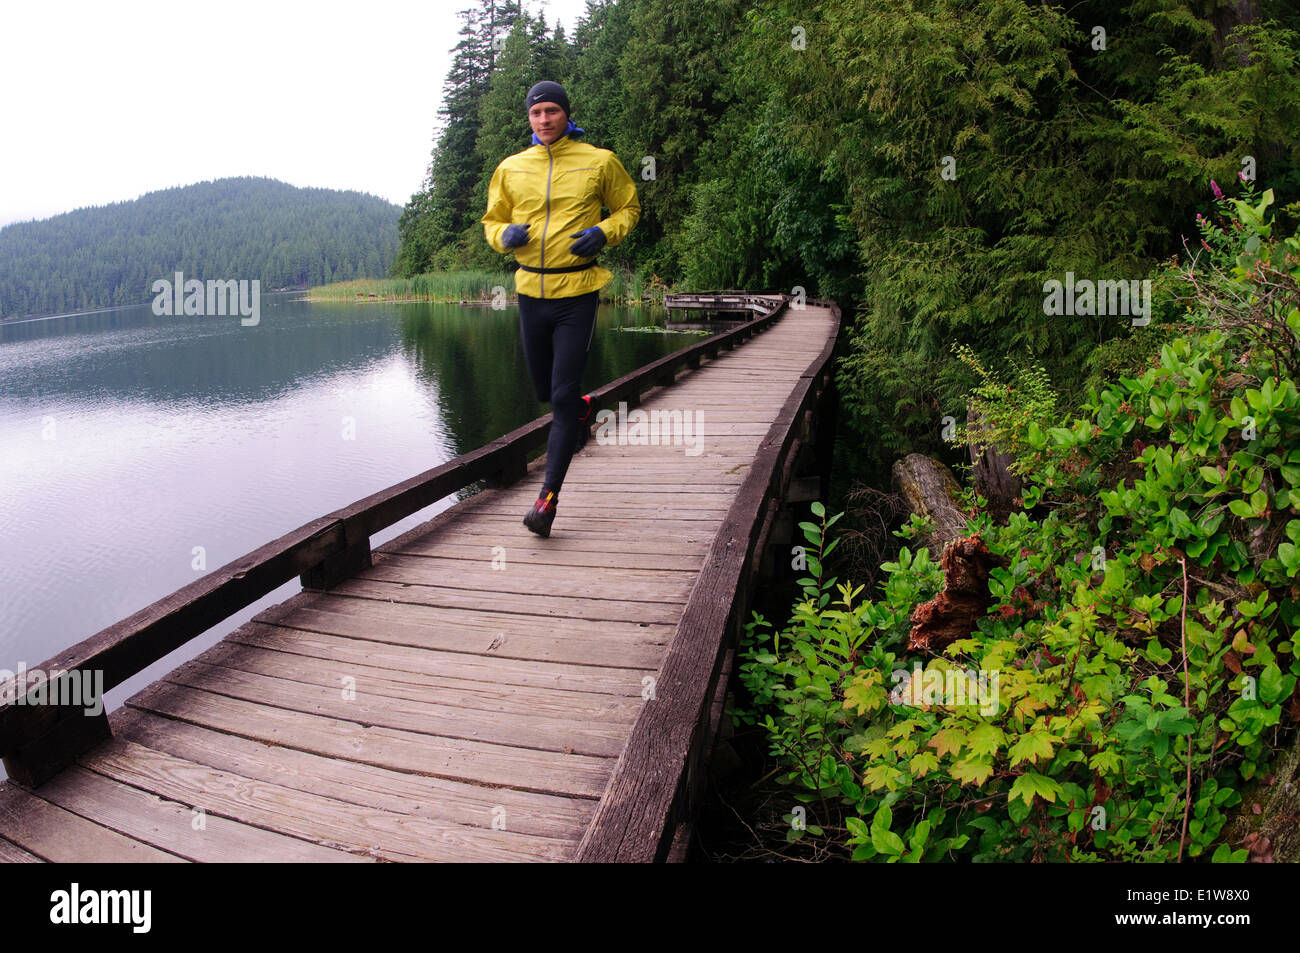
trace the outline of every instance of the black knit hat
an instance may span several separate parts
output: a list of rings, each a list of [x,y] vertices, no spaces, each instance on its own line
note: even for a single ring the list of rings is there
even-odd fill
[[[527,93],[525,105],[526,111],[530,111],[532,106],[540,102],[552,102],[560,106],[567,116],[571,113],[568,97],[563,87],[558,83],[551,81],[541,81],[533,86]]]

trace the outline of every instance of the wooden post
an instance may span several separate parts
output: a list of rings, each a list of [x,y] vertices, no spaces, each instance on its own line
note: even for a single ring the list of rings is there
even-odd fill
[[[486,483],[489,488],[498,489],[509,486],[523,478],[527,471],[527,463],[524,451],[521,447],[514,447],[505,455],[502,467],[486,477]]]
[[[368,536],[355,543],[350,544],[343,550],[328,556],[320,563],[300,576],[300,582],[304,589],[326,590],[372,567],[371,550]]]
[[[5,769],[11,781],[29,789],[43,784],[96,745],[112,737],[106,713],[102,711],[97,715],[87,715],[80,709],[61,710],[59,719],[49,731],[29,740],[3,758]]]

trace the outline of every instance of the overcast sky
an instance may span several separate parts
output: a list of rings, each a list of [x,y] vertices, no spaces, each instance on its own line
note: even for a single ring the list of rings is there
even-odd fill
[[[476,0],[227,0],[203,5],[185,0],[79,0],[47,3],[3,1],[0,17],[0,225],[133,198],[150,191],[230,176],[269,176],[295,185],[364,191],[403,205],[420,186],[429,160],[435,114],[460,23],[456,13]],[[570,38],[586,0],[525,0],[526,9],[545,12],[549,26],[562,22]]]

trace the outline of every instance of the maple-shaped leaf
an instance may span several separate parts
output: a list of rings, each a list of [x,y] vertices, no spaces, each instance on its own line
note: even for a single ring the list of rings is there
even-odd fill
[[[921,751],[911,758],[908,764],[913,777],[920,778],[939,766],[939,758],[932,751]]]
[[[900,758],[906,758],[912,755],[916,751],[918,743],[916,739],[908,738],[900,741],[894,745],[893,750]]]
[[[909,719],[896,724],[888,730],[887,736],[891,738],[898,739],[907,737],[916,729],[917,725],[916,721]]]
[[[991,776],[993,769],[990,759],[971,757],[956,763],[951,770],[951,776],[965,784],[981,784]]]
[[[967,733],[967,742],[972,756],[989,755],[994,755],[1005,741],[1005,735],[1001,728],[989,723],[982,723]]]
[[[955,755],[959,753],[966,740],[965,732],[956,728],[944,728],[936,733],[929,741],[929,746],[935,749],[937,754],[941,757],[946,753]]]
[[[1037,763],[1039,758],[1050,759],[1052,755],[1054,738],[1045,732],[1031,731],[1022,735],[1011,748],[1009,753],[1011,766],[1027,761]]]
[[[861,681],[854,681],[845,689],[843,707],[856,709],[858,715],[870,714],[882,706],[887,698],[887,694],[882,687]]]
[[[1104,749],[1093,755],[1089,760],[1089,765],[1101,775],[1113,774],[1119,770],[1121,765],[1121,759],[1118,753],[1111,749]]]
[[[1010,798],[1021,798],[1026,805],[1032,805],[1034,796],[1040,796],[1049,802],[1054,802],[1058,796],[1063,794],[1061,787],[1057,782],[1052,779],[1034,772],[1027,772],[1018,777],[1013,784],[1010,794]]]
[[[888,789],[892,791],[897,774],[896,769],[889,765],[877,764],[868,769],[864,776],[865,785],[872,790]]]
[[[871,741],[864,746],[861,753],[870,757],[878,759],[889,757],[892,753],[892,743],[887,737],[879,737]]]
[[[1013,715],[1022,718],[1030,718],[1040,709],[1047,707],[1047,703],[1029,696],[1027,696],[1018,700],[1013,709]]]
[[[1082,682],[1082,689],[1087,696],[1093,698],[1099,698],[1105,701],[1110,701],[1113,695],[1109,676],[1104,673],[1099,673],[1086,677]]]

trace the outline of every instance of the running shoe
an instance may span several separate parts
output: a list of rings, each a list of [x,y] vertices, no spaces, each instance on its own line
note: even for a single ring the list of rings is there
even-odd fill
[[[555,518],[557,507],[557,494],[547,491],[540,496],[523,520],[524,525],[532,532],[543,537],[549,537],[551,526]]]

